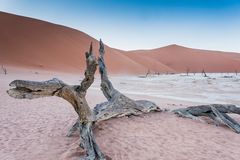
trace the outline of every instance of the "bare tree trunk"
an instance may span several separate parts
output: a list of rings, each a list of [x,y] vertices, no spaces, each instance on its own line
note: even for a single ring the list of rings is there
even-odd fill
[[[86,52],[86,61],[87,67],[85,71],[85,78],[82,80],[81,85],[77,85],[71,86],[66,84],[60,80],[56,79],[40,82],[30,81],[16,80],[10,83],[10,87],[16,87],[6,91],[9,95],[15,98],[22,99],[30,99],[44,97],[53,96],[57,96],[62,98],[70,102],[78,115],[78,124],[74,124],[80,128],[81,143],[80,146],[86,150],[86,157],[81,158],[90,160],[101,159],[105,159],[104,155],[100,150],[96,142],[92,132],[92,125],[95,119],[94,113],[91,111],[85,98],[87,89],[90,87],[94,80],[94,76],[97,66],[97,62],[95,57],[92,51],[92,44],[91,44],[89,52]]]
[[[240,133],[240,124],[234,120],[234,119],[227,115],[227,113],[231,113],[238,114],[240,115],[240,108],[239,108],[234,105],[213,104],[212,104],[211,105],[207,105],[193,106],[185,108],[181,108],[179,109],[173,110],[174,113],[180,116],[197,120],[202,120],[198,117],[201,116],[205,116],[211,118],[214,122],[214,123],[218,125],[218,124],[222,123],[226,125],[237,133]]]
[[[206,77],[207,77],[207,73],[206,75],[204,68],[202,71],[203,76]]]
[[[1,67],[3,71],[3,72],[6,76],[7,72],[7,69],[2,65]]]
[[[148,70],[145,76],[146,78],[149,74],[150,76],[150,72],[151,73],[149,69]]]
[[[190,71],[189,67],[187,67],[186,70],[186,75],[188,76]]]

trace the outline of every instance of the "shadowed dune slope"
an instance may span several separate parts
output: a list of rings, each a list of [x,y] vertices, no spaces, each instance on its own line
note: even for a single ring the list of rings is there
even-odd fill
[[[0,64],[7,66],[13,66],[44,70],[50,70],[66,72],[83,72],[85,64],[84,53],[88,50],[90,42],[93,42],[94,50],[97,54],[98,50],[98,42],[97,40],[82,32],[74,29],[30,18],[0,12]],[[208,72],[233,72],[236,70],[240,70],[240,54],[214,51],[200,50],[187,48],[175,45],[171,45],[166,47],[150,50],[123,51],[106,46],[106,62],[110,73],[121,74],[119,73],[132,74],[141,74],[145,73],[149,70],[153,72],[185,72],[188,67],[190,71],[199,72],[204,68]]]

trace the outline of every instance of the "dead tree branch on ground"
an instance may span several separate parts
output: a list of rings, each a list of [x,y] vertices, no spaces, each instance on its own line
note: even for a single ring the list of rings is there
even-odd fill
[[[220,123],[224,124],[230,128],[237,133],[240,133],[240,124],[228,115],[226,114],[229,113],[240,114],[240,108],[235,106],[236,105],[232,105],[214,104],[210,104],[212,105],[208,105],[192,106],[190,107],[177,109],[172,111],[173,112],[178,115],[184,117],[193,119],[198,120],[202,120],[198,117],[203,116],[208,117],[213,120],[216,125],[219,125]]]

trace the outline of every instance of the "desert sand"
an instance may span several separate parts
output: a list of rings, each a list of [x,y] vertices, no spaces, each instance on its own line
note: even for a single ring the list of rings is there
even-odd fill
[[[84,70],[85,63],[84,54],[88,49],[91,42],[93,43],[95,53],[98,53],[98,41],[85,33],[74,29],[30,18],[0,12],[0,64],[5,66],[30,67],[39,70],[49,70],[65,72],[78,73]],[[189,68],[191,72],[202,72],[203,68],[207,72],[235,72],[235,70],[240,70],[240,54],[224,52],[193,49],[176,45],[171,45],[151,50],[124,51],[106,46],[106,62],[110,74],[146,74],[147,71],[164,73],[169,72],[179,73],[184,72]]]
[[[173,114],[164,112],[166,113],[153,113],[134,117],[114,119],[100,123],[94,130],[97,141],[104,153],[108,156],[115,160],[170,160],[199,159],[213,160],[217,159],[226,160],[238,160],[240,157],[240,142],[239,135],[235,133],[225,126],[216,126],[209,120],[209,124],[179,117]],[[30,69],[21,70],[14,68],[10,68],[10,73],[6,75],[0,74],[0,136],[0,154],[2,160],[27,160],[31,159],[46,160],[58,159],[63,160],[77,160],[82,153],[78,146],[79,142],[79,138],[77,133],[72,137],[66,137],[67,132],[77,117],[71,105],[64,100],[57,97],[52,97],[29,100],[19,100],[9,97],[5,91],[9,88],[8,84],[13,80],[17,79],[38,80],[46,80],[56,77],[70,84],[78,84],[83,77],[79,74],[70,74],[46,71],[38,71]],[[110,79],[117,89],[131,98],[136,99],[147,99],[153,101],[163,109],[173,109],[192,105],[214,103],[229,103],[240,105],[240,99],[236,96],[240,94],[239,86],[240,77],[232,74],[209,74],[210,78],[203,78],[201,74],[186,76],[183,74],[170,75],[150,76],[146,78],[140,78],[137,76],[110,76]],[[91,107],[106,100],[100,89],[100,77],[96,76],[95,82],[88,91],[87,96],[88,101]],[[236,120],[240,121],[240,116],[235,116]],[[224,76],[233,76],[230,78],[224,78]]]

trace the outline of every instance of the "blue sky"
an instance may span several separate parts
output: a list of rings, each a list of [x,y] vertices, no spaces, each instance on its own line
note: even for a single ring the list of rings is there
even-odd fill
[[[0,0],[0,11],[3,11],[44,20],[78,29],[88,34],[97,39],[102,38],[106,44],[112,47],[127,50],[156,48],[171,44],[177,44],[189,47],[216,50],[240,52],[240,0]]]

